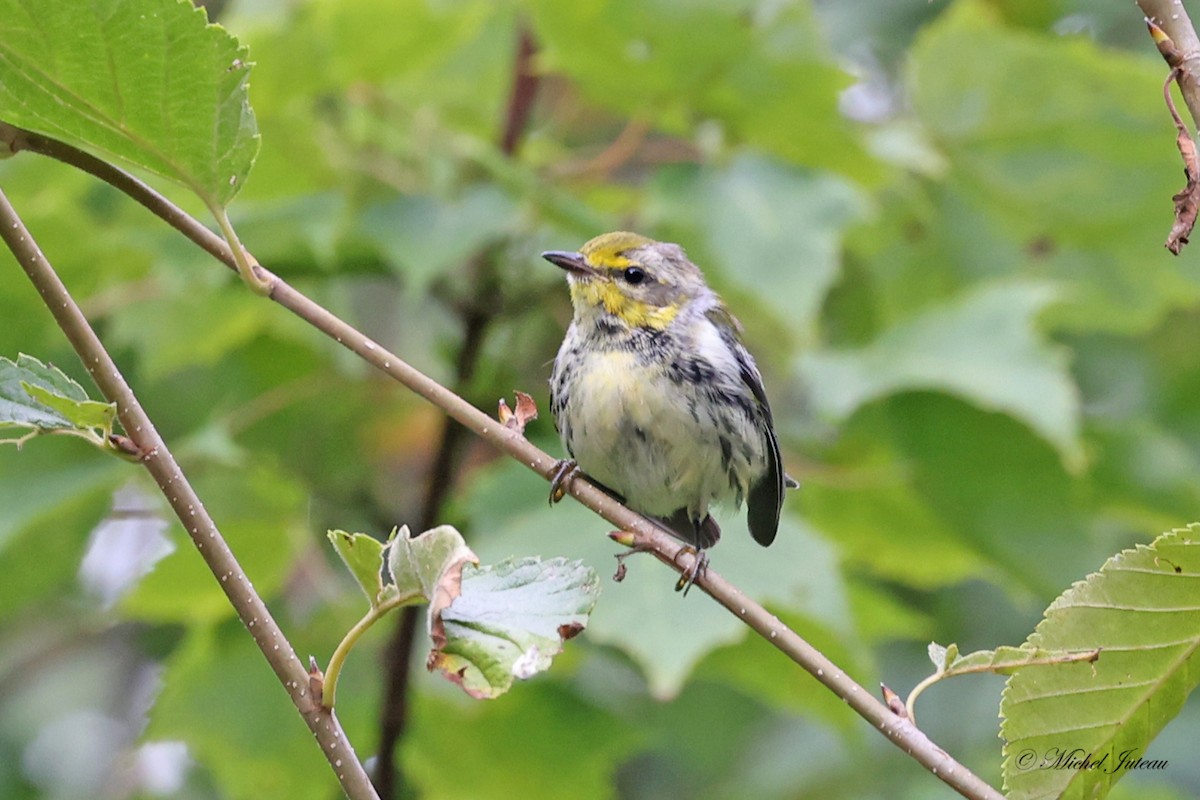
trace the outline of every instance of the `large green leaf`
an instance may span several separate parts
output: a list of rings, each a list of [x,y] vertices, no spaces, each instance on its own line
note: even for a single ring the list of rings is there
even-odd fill
[[[1028,647],[1072,651],[1101,649],[1097,662],[1018,670],[1008,681],[1001,704],[1005,783],[1011,798],[1100,798],[1140,760],[1155,760],[1147,748],[1160,730],[1178,714],[1189,694],[1200,682],[1200,524],[1160,535],[1151,545],[1124,551],[1108,560],[1099,571],[1066,591],[1047,609],[1046,616],[1026,642]]]
[[[0,119],[167,177],[193,190],[210,205],[223,206],[236,195],[256,155],[259,141],[247,95],[248,51],[220,27],[206,24],[205,12],[186,0],[60,0],[32,3],[19,0],[0,0]]]
[[[956,302],[937,308],[891,328],[870,345],[853,351],[809,353],[802,358],[801,370],[810,384],[816,408],[833,420],[843,420],[866,403],[886,395],[904,391],[931,389],[955,394],[986,409],[1012,414],[1055,446],[1068,464],[1079,467],[1083,455],[1079,438],[1080,413],[1078,392],[1068,373],[1065,351],[1040,339],[1034,327],[1035,316],[1054,296],[1048,286],[1025,283],[983,287]]]

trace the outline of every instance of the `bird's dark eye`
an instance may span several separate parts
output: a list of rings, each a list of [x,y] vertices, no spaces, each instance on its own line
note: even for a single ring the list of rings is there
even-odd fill
[[[625,269],[623,273],[624,279],[630,284],[640,284],[645,280],[646,274],[644,270],[639,267],[632,266]]]

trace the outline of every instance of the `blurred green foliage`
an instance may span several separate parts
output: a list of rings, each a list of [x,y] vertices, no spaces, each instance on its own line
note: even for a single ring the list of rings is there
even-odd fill
[[[931,669],[924,650],[931,637],[969,650],[1022,642],[1052,598],[1121,548],[1194,520],[1200,499],[1200,261],[1191,249],[1172,259],[1162,247],[1181,176],[1161,87],[1166,72],[1131,2],[731,0],[503,0],[230,0],[220,21],[250,47],[250,97],[262,136],[261,153],[230,213],[245,244],[270,268],[414,364],[488,410],[515,388],[531,392],[545,410],[548,368],[570,313],[560,273],[536,257],[619,227],[682,243],[739,315],[767,379],[790,470],[805,486],[788,497],[780,539],[770,552],[756,548],[733,518],[712,563],[870,687],[882,680],[902,694]],[[84,307],[299,652],[325,660],[360,612],[358,590],[326,543],[327,528],[386,532],[419,521],[443,422],[437,412],[267,302],[119,193],[57,164],[25,154],[0,163],[0,183]],[[167,532],[175,549],[148,572],[136,522],[163,512],[139,471],[73,442],[40,440],[0,452],[0,797],[333,797],[328,768],[177,524]],[[606,583],[592,625],[543,676],[485,704],[417,668],[400,762],[412,796],[936,798],[952,793],[703,596],[680,600],[666,571],[639,557],[622,584]],[[456,524],[485,562],[525,554],[582,558],[606,576],[613,568],[605,523],[570,503],[547,509],[544,482],[475,442],[464,442],[438,522]],[[947,681],[922,698],[922,728],[980,775],[999,785],[998,678]],[[0,254],[0,355],[32,354],[87,377],[10,256]],[[1147,752],[1170,768],[1128,776],[1113,797],[1183,798],[1200,792],[1194,746],[1200,711],[1192,701]],[[353,653],[340,684],[338,713],[361,757],[376,751],[385,633],[376,631]],[[517,153],[500,148],[521,30],[536,42],[537,95]],[[192,762],[166,759],[140,741],[184,741]],[[94,578],[133,565],[131,586],[101,593]],[[547,417],[526,432],[552,453],[561,452]],[[123,487],[151,505],[128,513],[112,493]],[[107,517],[117,537],[92,536]]]

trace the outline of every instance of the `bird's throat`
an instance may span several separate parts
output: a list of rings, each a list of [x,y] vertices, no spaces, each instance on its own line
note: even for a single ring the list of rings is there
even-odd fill
[[[627,326],[663,330],[674,320],[678,313],[678,306],[657,306],[631,297],[621,291],[612,281],[591,279],[587,280],[572,280],[570,291],[577,318],[584,318],[600,313],[606,313],[623,321]]]

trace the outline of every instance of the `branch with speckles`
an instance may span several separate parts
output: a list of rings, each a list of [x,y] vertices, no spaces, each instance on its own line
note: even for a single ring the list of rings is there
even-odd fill
[[[104,397],[116,405],[119,420],[134,444],[133,450],[154,480],[254,640],[318,742],[347,796],[355,800],[377,800],[376,792],[332,710],[324,708],[310,688],[309,674],[252,585],[128,383],[4,193],[0,190],[0,236],[21,265]]]

